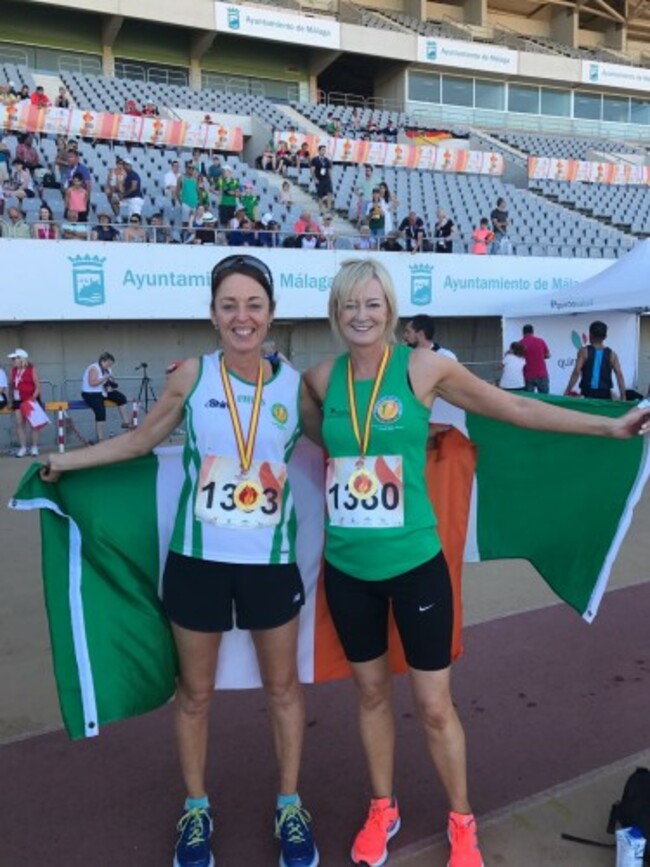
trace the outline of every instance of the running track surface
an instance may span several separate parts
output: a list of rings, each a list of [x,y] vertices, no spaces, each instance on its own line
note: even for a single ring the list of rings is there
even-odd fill
[[[465,658],[455,666],[454,693],[468,737],[470,788],[475,813],[479,816],[648,747],[647,725],[650,691],[650,583],[608,593],[595,623],[588,627],[567,606],[559,605],[473,626],[465,630]],[[3,805],[0,811],[0,866],[35,864],[54,867],[170,867],[176,823],[184,795],[175,756],[169,707],[144,717],[108,727],[93,741],[71,743],[62,731],[4,745],[0,750],[0,775]],[[277,864],[277,849],[272,833],[276,778],[268,718],[261,691],[217,693],[213,704],[209,777],[216,814],[215,854],[218,867],[264,867]],[[301,787],[302,799],[313,814],[322,867],[347,865],[350,842],[364,816],[369,791],[358,739],[352,687],[348,681],[307,688],[307,732]],[[392,853],[443,830],[446,820],[445,800],[427,757],[419,724],[413,715],[407,678],[396,679],[398,731],[396,789],[401,804],[403,827],[391,846]],[[603,805],[603,824],[610,805]]]

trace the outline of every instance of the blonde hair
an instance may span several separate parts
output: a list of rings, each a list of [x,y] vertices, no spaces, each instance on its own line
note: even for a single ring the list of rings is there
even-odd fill
[[[336,336],[343,339],[339,326],[339,316],[344,306],[357,292],[362,285],[373,279],[377,280],[381,286],[385,297],[388,311],[388,319],[384,336],[390,342],[394,342],[394,334],[398,320],[396,292],[391,277],[387,269],[379,262],[371,258],[361,258],[357,259],[347,259],[343,261],[339,270],[335,276],[331,287],[328,305],[328,314],[331,327]]]

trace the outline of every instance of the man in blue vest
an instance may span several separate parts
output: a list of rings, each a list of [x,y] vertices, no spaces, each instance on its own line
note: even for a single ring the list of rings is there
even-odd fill
[[[570,377],[565,394],[571,394],[575,385],[580,378],[580,393],[584,397],[612,400],[612,372],[616,377],[620,400],[626,400],[624,378],[617,354],[611,348],[603,346],[607,335],[607,324],[601,321],[594,321],[589,328],[589,344],[579,349],[575,365]]]

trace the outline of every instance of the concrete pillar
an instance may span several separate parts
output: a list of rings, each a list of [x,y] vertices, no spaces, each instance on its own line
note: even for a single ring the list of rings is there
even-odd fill
[[[550,25],[550,32],[551,38],[570,47],[578,48],[579,12],[575,9],[561,6],[553,10]]]
[[[116,15],[105,15],[102,19],[101,35],[103,75],[113,77],[115,73],[114,55],[113,48],[114,44],[124,22],[124,16]]]
[[[611,22],[605,32],[605,37],[604,41],[606,46],[617,51],[625,52],[627,47],[627,25],[622,23],[615,22]]]
[[[199,30],[192,37],[190,44],[190,52],[189,79],[190,87],[200,90],[202,86],[201,61],[206,52],[210,49],[216,37],[216,31]]]
[[[427,0],[404,0],[403,8],[405,13],[418,20],[419,21],[427,21]]]
[[[115,65],[112,47],[107,45],[102,45],[102,67],[103,75],[110,77],[114,77],[115,73]]]
[[[463,6],[464,12],[464,21],[469,24],[480,26],[488,26],[488,5],[487,0],[464,0]]]

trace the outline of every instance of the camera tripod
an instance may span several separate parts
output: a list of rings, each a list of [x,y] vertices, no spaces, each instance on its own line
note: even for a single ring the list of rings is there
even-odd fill
[[[138,372],[141,368],[143,372],[138,391],[137,401],[139,405],[144,405],[145,413],[148,412],[149,402],[157,402],[157,396],[148,373],[148,363],[143,362],[134,369]]]

